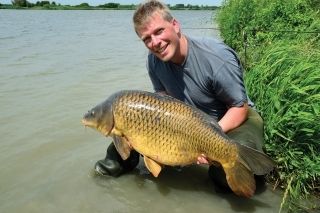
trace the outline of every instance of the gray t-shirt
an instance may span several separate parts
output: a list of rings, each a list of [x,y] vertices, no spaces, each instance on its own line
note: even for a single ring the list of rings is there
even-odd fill
[[[149,52],[147,60],[147,67],[155,92],[166,91],[173,97],[192,105],[212,116],[218,121],[223,117],[227,110],[227,107],[240,106],[249,101],[247,97],[243,77],[243,69],[240,60],[234,51],[222,42],[211,38],[203,37],[192,37],[186,36],[188,44],[188,50],[186,58],[183,64],[179,66],[172,62],[164,62]]]

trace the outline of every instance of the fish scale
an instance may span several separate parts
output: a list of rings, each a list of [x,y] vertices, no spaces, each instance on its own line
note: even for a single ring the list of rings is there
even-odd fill
[[[126,95],[115,103],[114,113],[125,119],[124,112],[131,112],[129,117],[131,117],[130,122],[118,122],[127,125],[120,126],[116,121],[115,123],[116,127],[122,130],[125,135],[136,135],[140,136],[147,133],[146,137],[148,141],[153,140],[153,143],[148,143],[144,146],[149,149],[153,149],[154,157],[159,153],[157,147],[162,147],[160,154],[165,155],[171,159],[168,165],[181,165],[181,160],[185,161],[187,163],[195,162],[197,157],[202,153],[207,154],[204,150],[212,150],[209,145],[215,145],[214,141],[212,142],[208,140],[213,132],[212,131],[208,132],[208,129],[203,127],[204,120],[198,125],[194,125],[194,121],[187,118],[194,117],[198,120],[201,120],[200,113],[194,113],[190,108],[183,105],[174,105],[169,102],[160,101],[145,95],[136,95],[138,96],[130,94]],[[167,155],[171,152],[162,144],[158,144],[164,141],[168,141],[170,143],[175,143],[174,149],[184,152],[193,153],[193,155]],[[228,149],[224,150],[222,146],[217,146],[215,157],[222,158],[219,154],[222,151],[228,151]],[[142,128],[146,126],[148,127],[147,132]],[[207,143],[200,143],[197,141],[208,141]],[[172,116],[178,114],[175,112],[179,112],[179,116]],[[135,143],[134,138],[131,143]],[[142,110],[144,109],[153,109],[151,110]],[[137,143],[141,143],[140,139]],[[199,153],[195,153],[196,150]],[[185,157],[186,159],[180,159]]]
[[[132,148],[142,154],[146,165],[153,175],[157,177],[162,169],[162,165],[168,165],[173,166],[191,164],[196,162],[198,157],[204,155],[211,162],[218,162],[223,168],[226,174],[227,181],[231,189],[237,194],[248,197],[253,195],[255,188],[255,181],[252,174],[265,174],[273,169],[275,165],[274,161],[263,153],[240,144],[232,140],[223,132],[218,124],[213,118],[194,107],[166,95],[151,93],[143,91],[126,90],[114,93],[105,101],[95,107],[84,116],[82,121],[85,125],[96,129],[105,135],[113,137],[113,141],[118,152],[124,160],[128,158]]]
[[[186,128],[191,124],[185,122],[192,112],[185,107],[171,105],[166,102],[161,102],[157,99],[153,99],[148,96],[141,96],[133,97],[131,94],[122,98],[124,99],[119,99],[119,103],[115,103],[118,107],[114,107],[114,113],[122,117],[121,112],[130,111],[132,116],[135,120],[134,125],[130,125],[118,126],[116,121],[116,126],[123,131],[125,135],[140,135],[146,133],[143,129],[144,126],[153,127],[148,129],[148,131],[146,137],[148,141],[153,140],[153,142],[145,145],[146,149],[153,149],[153,158],[159,155],[172,159],[168,163],[171,165],[181,165],[181,161],[185,161],[187,164],[195,162],[200,153],[195,153],[193,152],[196,150],[205,150],[209,147],[198,147],[192,148],[193,142],[196,136],[195,132],[199,132],[199,127],[193,128]],[[178,111],[183,112],[183,116],[181,116],[179,122],[172,122],[171,117]],[[170,148],[167,144],[171,144],[175,142],[179,142]],[[178,150],[181,152],[171,152],[172,147],[174,150]],[[132,102],[123,101],[122,100],[132,99]],[[131,143],[134,144],[136,140],[132,139]],[[130,133],[125,131],[126,129],[130,129]],[[141,110],[144,108],[153,110]],[[188,147],[187,141],[191,141]],[[194,153],[193,155],[187,154],[189,153]],[[137,143],[141,143],[140,139]],[[186,129],[190,131],[183,131]],[[160,146],[162,149],[158,150]],[[135,102],[134,106],[131,105]],[[142,149],[140,152],[144,152]]]

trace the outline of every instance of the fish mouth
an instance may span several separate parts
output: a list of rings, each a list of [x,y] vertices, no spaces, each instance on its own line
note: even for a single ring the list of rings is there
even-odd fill
[[[86,122],[86,121],[83,117],[82,122],[84,126],[85,131],[86,131],[87,133],[86,128],[88,125]]]
[[[87,132],[86,129],[87,126],[92,127],[92,128],[97,130],[100,131],[98,128],[98,127],[90,125],[86,120],[87,119],[83,118],[82,121],[83,124],[86,132]],[[109,131],[101,132],[101,133],[107,137],[110,136],[111,133],[114,127],[115,126],[112,126]]]
[[[85,118],[84,119],[83,117],[82,122],[85,127],[89,125],[88,124]]]

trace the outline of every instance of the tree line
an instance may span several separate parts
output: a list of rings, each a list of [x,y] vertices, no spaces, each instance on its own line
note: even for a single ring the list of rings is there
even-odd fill
[[[83,9],[135,9],[137,5],[132,4],[130,5],[122,5],[118,3],[114,3],[112,2],[103,4],[96,6],[91,6],[87,3],[83,3],[78,5],[73,6],[67,5],[56,4],[55,0],[51,2],[49,1],[38,1],[35,3],[30,3],[29,1],[25,0],[11,0],[13,6],[17,8],[18,7],[25,8],[40,7],[44,7],[44,9],[59,9],[59,7],[64,7],[64,9],[68,8]],[[169,8],[173,10],[181,10],[185,9],[196,10],[213,10],[218,8],[220,7],[215,6],[191,5],[177,4],[173,6],[172,6],[168,4]]]
[[[13,6],[22,7],[29,7],[27,8],[38,6],[51,5],[49,4],[54,5],[55,7],[56,3],[53,1],[50,3],[50,1],[38,1],[35,3],[30,3],[29,1],[25,0],[11,0],[11,2]],[[0,5],[1,7],[1,3]]]

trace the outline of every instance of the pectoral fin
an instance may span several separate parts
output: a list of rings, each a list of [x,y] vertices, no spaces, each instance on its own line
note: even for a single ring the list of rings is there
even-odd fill
[[[112,133],[111,135],[113,139],[113,142],[118,152],[124,161],[125,160],[130,156],[130,154],[131,150],[129,146],[125,137],[117,131],[112,131]]]
[[[159,174],[162,168],[161,164],[160,164],[157,162],[146,156],[144,156],[144,161],[146,166],[151,173],[156,177],[158,177]]]

